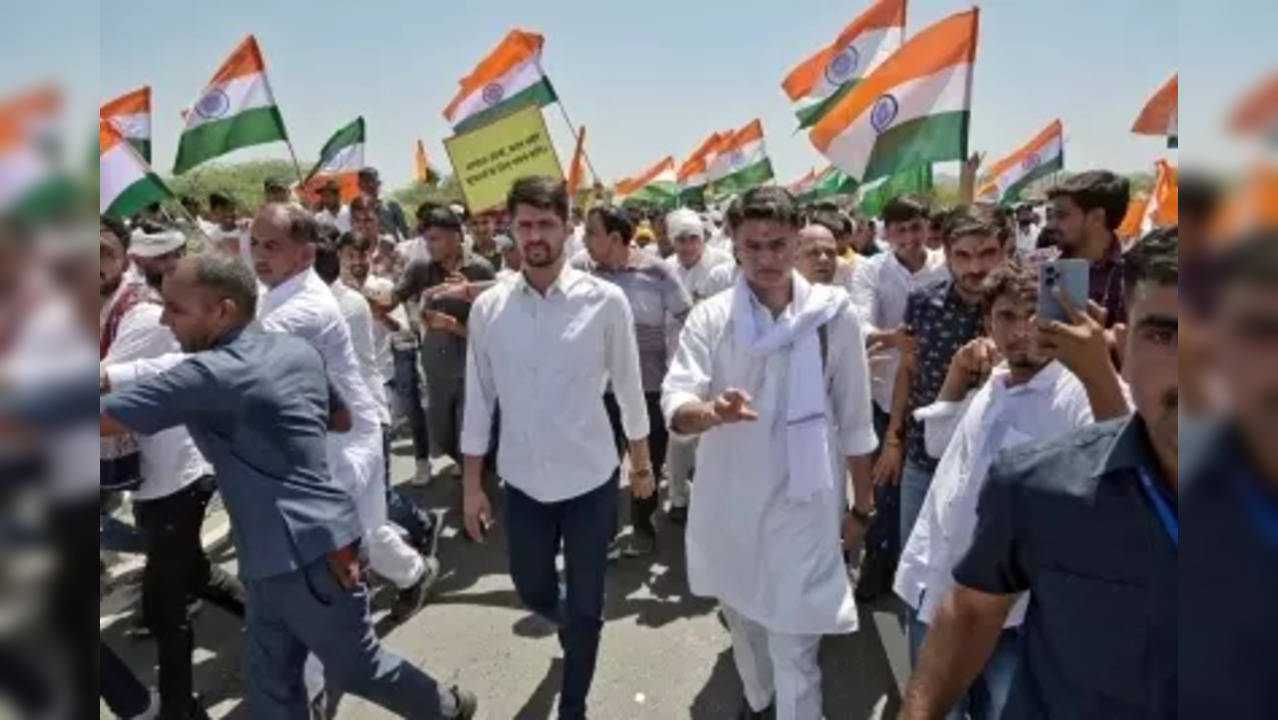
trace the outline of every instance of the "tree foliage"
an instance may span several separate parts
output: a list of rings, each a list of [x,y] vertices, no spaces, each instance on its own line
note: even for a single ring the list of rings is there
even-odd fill
[[[258,160],[235,163],[208,163],[195,168],[181,175],[165,178],[169,186],[178,196],[190,196],[196,199],[202,208],[207,208],[208,197],[211,192],[220,191],[228,194],[234,198],[244,212],[252,211],[261,206],[264,200],[263,182],[269,178],[278,178],[290,186],[297,181],[297,172],[290,160]]]

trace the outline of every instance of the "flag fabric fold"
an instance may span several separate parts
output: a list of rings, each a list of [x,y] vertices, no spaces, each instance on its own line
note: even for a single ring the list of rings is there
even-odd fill
[[[801,192],[792,191],[800,202],[807,203],[815,202],[835,195],[850,194],[856,191],[858,184],[854,180],[838,169],[831,165],[819,172],[814,174],[811,180]]]
[[[970,107],[971,80],[977,46],[979,10],[975,8],[951,16],[921,31],[847,93],[808,133],[813,145],[836,166],[858,181],[864,184],[914,165],[966,158]]]
[[[774,172],[766,150],[762,125],[760,119],[755,119],[721,142],[707,166],[707,190],[709,196],[717,198],[736,193],[740,193],[774,179]]]
[[[993,163],[978,185],[976,197],[984,201],[1010,203],[1019,201],[1026,188],[1038,180],[1064,168],[1063,125],[1058,118],[1029,141],[1015,151]]]
[[[843,29],[835,40],[800,63],[783,79],[782,88],[795,106],[794,111],[799,121],[799,130],[815,124],[864,77],[878,66],[900,47],[903,42],[907,0],[876,0],[870,7]]]
[[[184,117],[184,128],[180,138],[174,173],[181,174],[203,162],[241,148],[279,140],[287,140],[287,133],[267,77],[262,56],[255,38],[251,35],[240,43],[201,92]]]
[[[516,29],[510,31],[497,46],[465,77],[460,80],[458,91],[443,111],[443,115],[456,132],[465,132],[529,105],[544,106],[557,100],[556,92],[539,64],[544,42],[543,35]]]
[[[628,202],[646,202],[660,204],[666,204],[675,200],[677,196],[676,172],[673,157],[667,156],[640,174],[617,182],[615,186],[613,199],[617,204]]]
[[[705,205],[705,191],[708,180],[708,169],[709,163],[723,142],[723,134],[714,132],[702,142],[698,148],[681,164],[676,174],[680,203],[687,204]]]
[[[1166,136],[1169,149],[1178,146],[1178,74],[1174,74],[1143,106],[1131,129],[1135,134]]]
[[[301,185],[300,192],[305,197],[316,195],[323,186],[333,181],[337,184],[341,201],[348,202],[359,193],[358,172],[364,165],[365,136],[365,119],[361,116],[334,133],[326,142],[320,152],[319,159],[309,172]]]
[[[101,215],[122,218],[129,217],[152,203],[165,201],[173,197],[171,192],[113,124],[105,119],[100,119],[100,175],[99,186]]]
[[[146,85],[111,100],[100,107],[100,118],[111,122],[128,142],[134,146],[145,161],[151,163],[151,88]]]
[[[878,217],[889,200],[902,194],[925,194],[931,191],[934,182],[931,164],[922,164],[909,168],[903,169],[870,187],[862,186],[858,203],[858,212],[865,217]]]
[[[1178,169],[1164,159],[1158,159],[1155,164],[1155,181],[1144,211],[1140,232],[1146,233],[1156,228],[1172,225],[1178,223]]]

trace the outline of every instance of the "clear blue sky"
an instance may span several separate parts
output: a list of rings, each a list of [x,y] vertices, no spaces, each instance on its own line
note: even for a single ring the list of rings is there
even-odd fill
[[[762,117],[778,178],[785,183],[824,161],[795,127],[779,81],[795,62],[828,41],[867,4],[864,0],[764,2],[749,0],[650,0],[644,3],[509,0],[328,2],[245,0],[194,3],[117,0],[75,8],[33,7],[35,32],[21,33],[6,53],[49,56],[49,37],[59,37],[80,48],[100,46],[100,64],[75,61],[77,53],[63,53],[55,70],[75,92],[96,94],[87,107],[146,82],[154,88],[154,153],[160,170],[171,168],[179,125],[177,110],[190,102],[231,48],[246,32],[257,34],[291,136],[302,159],[313,158],[328,134],[360,113],[368,120],[368,162],[380,167],[389,186],[398,186],[410,177],[413,141],[422,137],[435,164],[446,163],[441,141],[450,131],[440,113],[462,76],[511,26],[537,30],[548,38],[543,63],[575,122],[589,126],[588,151],[606,183],[635,172],[668,153],[680,160],[709,132]],[[973,101],[972,147],[1002,155],[1059,115],[1067,127],[1067,166],[1075,170],[1103,165],[1122,170],[1147,169],[1155,157],[1168,152],[1157,139],[1134,136],[1126,131],[1144,99],[1183,61],[1182,155],[1185,162],[1226,158],[1236,150],[1218,136],[1221,113],[1266,69],[1277,67],[1278,3],[1267,0],[1174,3],[1168,0],[998,0],[984,4]],[[909,0],[908,34],[968,5],[956,0]],[[571,152],[571,138],[555,107],[545,112],[563,162]],[[274,144],[230,157],[287,157],[285,147]],[[100,10],[100,36],[84,37],[85,26]]]

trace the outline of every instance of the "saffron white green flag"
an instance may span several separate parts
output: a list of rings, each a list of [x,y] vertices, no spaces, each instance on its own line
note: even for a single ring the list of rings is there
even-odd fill
[[[100,215],[123,218],[131,216],[150,204],[170,199],[173,195],[116,127],[108,120],[100,119]]]
[[[459,81],[460,88],[443,112],[444,116],[458,133],[486,124],[515,110],[530,105],[541,107],[556,101],[557,97],[553,87],[541,68],[540,59],[545,39],[539,34],[516,29],[509,32],[497,47],[482,60],[469,75]]]
[[[859,83],[811,129],[809,136],[814,146],[834,164],[858,182],[865,183],[920,164],[963,159],[967,153],[971,80],[977,46],[978,8],[951,16],[921,31]]]
[[[254,37],[250,35],[233,51],[184,116],[184,128],[180,139],[174,174],[180,174],[206,161],[237,149],[257,144],[287,139],[285,128],[268,81],[261,53]]]
[[[708,171],[708,188],[710,196],[721,197],[735,193],[740,193],[774,179],[774,172],[766,150],[762,125],[758,118],[734,133],[720,145],[715,155],[710,161]]]

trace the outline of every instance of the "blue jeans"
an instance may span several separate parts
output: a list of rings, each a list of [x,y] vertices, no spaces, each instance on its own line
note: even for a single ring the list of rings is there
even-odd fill
[[[390,471],[390,433],[388,427],[382,426],[387,512],[388,519],[405,530],[412,544],[421,547],[428,541],[431,535],[431,521],[428,515],[416,506],[412,501],[392,485]]]
[[[417,350],[413,348],[397,348],[393,348],[394,374],[392,389],[408,419],[411,430],[415,457],[419,460],[429,458],[429,441],[428,428],[422,401],[417,364]]]
[[[894,566],[901,551],[902,539],[899,535],[900,521],[899,507],[900,503],[900,489],[898,485],[886,484],[874,487],[876,515],[867,529],[864,542],[866,554],[880,554],[885,558],[890,559],[890,564]],[[890,417],[874,404],[873,409],[873,420],[876,434],[880,439],[884,436]]]
[[[900,482],[900,541],[903,546],[908,540],[920,512],[928,490],[932,481],[934,472],[909,461],[904,461]]]
[[[597,488],[577,497],[553,503],[542,503],[509,485],[505,485],[505,515],[511,576],[519,597],[528,608],[557,625],[560,643],[564,653],[564,665],[559,714],[561,719],[585,718],[587,696],[594,673],[603,622],[603,608],[608,545],[612,537],[616,509],[618,477],[615,473]],[[561,586],[555,562],[561,547],[565,558],[565,584]]]
[[[404,718],[441,718],[441,689],[435,680],[411,664],[381,648],[368,611],[368,592],[363,582],[348,590],[340,586],[323,557],[298,570],[246,583],[248,603],[241,643],[242,678],[249,717],[307,718],[309,698],[303,684],[303,665],[309,651],[315,655],[336,687],[374,703]]]
[[[948,713],[947,720],[996,720],[1001,717],[1008,701],[1019,663],[1021,633],[1019,628],[1005,628],[981,673],[961,697],[956,707]],[[911,668],[916,668],[918,657],[928,626],[919,620],[914,611],[910,609],[907,630]]]

